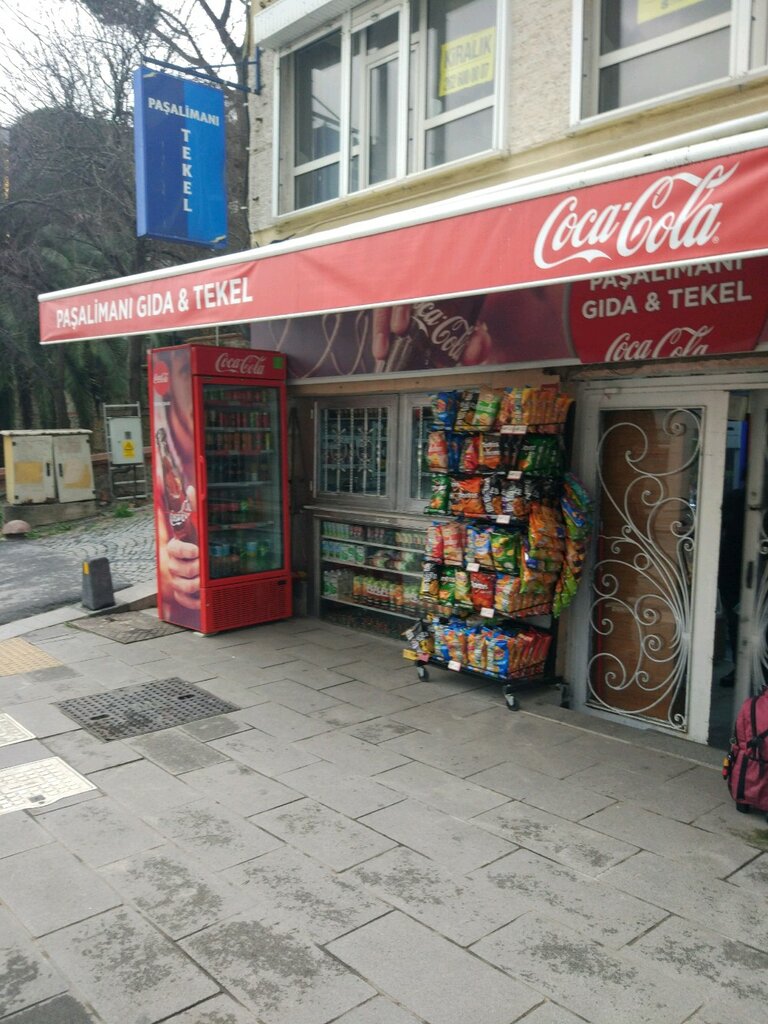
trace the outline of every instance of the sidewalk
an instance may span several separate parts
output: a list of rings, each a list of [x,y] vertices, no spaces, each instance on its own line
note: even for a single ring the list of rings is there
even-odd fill
[[[719,773],[717,752],[562,710],[548,687],[520,689],[521,712],[509,712],[497,687],[436,669],[421,683],[395,643],[366,637],[313,619],[301,619],[206,637],[186,632],[125,644],[62,624],[23,629],[0,643],[1,768],[0,799],[32,802],[0,817],[0,1019],[19,1024],[470,1024],[668,1024],[730,1024],[763,1018],[768,1000],[768,828],[763,817],[736,814]],[[237,708],[160,731],[105,742],[54,706],[64,700],[178,677]]]

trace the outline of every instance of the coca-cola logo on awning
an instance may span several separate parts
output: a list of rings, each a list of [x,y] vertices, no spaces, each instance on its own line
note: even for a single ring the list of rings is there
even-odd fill
[[[650,256],[662,249],[682,255],[715,239],[720,228],[723,203],[715,200],[716,191],[732,177],[739,166],[737,161],[729,170],[723,163],[713,166],[702,176],[685,169],[661,176],[646,186],[636,199],[597,207],[583,208],[578,194],[569,194],[560,200],[541,226],[534,244],[534,261],[539,268],[548,269],[579,260],[590,264],[597,260],[619,261],[643,252]]]
[[[240,375],[263,376],[266,365],[266,359],[264,355],[245,353],[241,356],[223,352],[217,356],[215,363],[215,372]]]
[[[168,393],[170,385],[170,376],[168,366],[163,361],[158,361],[154,364],[152,379],[152,385],[155,392],[161,396],[165,396]]]

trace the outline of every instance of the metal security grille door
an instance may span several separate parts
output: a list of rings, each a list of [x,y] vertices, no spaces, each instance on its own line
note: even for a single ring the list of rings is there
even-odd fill
[[[640,390],[590,395],[586,403],[588,427],[581,452],[596,452],[590,469],[584,469],[596,499],[595,537],[590,587],[585,587],[577,609],[576,642],[583,703],[590,708],[683,733],[706,742],[715,607],[721,485],[722,473],[727,401],[726,393],[685,396],[680,388],[665,401],[662,387],[654,392]]]

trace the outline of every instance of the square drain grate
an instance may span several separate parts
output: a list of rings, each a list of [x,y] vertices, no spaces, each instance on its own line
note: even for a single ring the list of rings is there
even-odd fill
[[[95,785],[78,773],[58,757],[53,757],[8,768],[0,771],[0,814],[35,807],[46,806],[65,798],[96,789]]]
[[[5,746],[25,741],[29,739],[34,738],[34,734],[28,730],[18,722],[6,713],[0,713],[0,746]]]
[[[149,683],[120,688],[104,693],[69,699],[54,705],[94,736],[104,740],[121,739],[170,728],[200,719],[240,710],[237,706],[220,699],[188,682],[176,677]]]
[[[182,631],[182,627],[167,623],[155,617],[136,611],[130,611],[109,615],[102,615],[74,620],[68,623],[69,626],[107,638],[123,644],[128,644],[169,635]]]

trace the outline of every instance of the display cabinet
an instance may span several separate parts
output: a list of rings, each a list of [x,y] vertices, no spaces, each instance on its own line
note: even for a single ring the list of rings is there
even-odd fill
[[[343,516],[316,516],[315,529],[319,587],[317,611],[321,617],[343,624],[398,638],[418,614],[426,529],[417,522],[373,519],[361,522],[358,515],[354,521]]]

